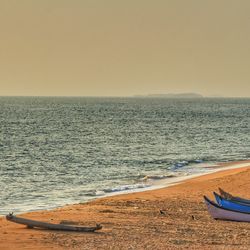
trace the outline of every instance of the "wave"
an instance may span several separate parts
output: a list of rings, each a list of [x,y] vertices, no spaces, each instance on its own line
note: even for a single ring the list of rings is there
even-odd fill
[[[87,191],[84,195],[85,196],[93,197],[100,196],[104,196],[105,194],[105,192],[100,190],[91,190]]]
[[[138,189],[150,187],[150,185],[149,184],[139,183],[138,184],[124,185],[111,188],[103,189],[104,192],[107,193],[119,192],[124,191]]]
[[[148,180],[159,180],[164,179],[177,177],[185,175],[182,173],[168,173],[170,174],[158,175],[147,175],[142,178],[143,181]]]
[[[187,160],[181,161],[174,163],[173,168],[176,169],[192,164],[197,164],[204,163],[205,161],[201,159],[196,159],[192,160],[186,161]]]
[[[93,197],[101,196],[105,196],[105,194],[117,192],[119,192],[133,190],[146,188],[151,186],[151,185],[143,183],[136,183],[138,184],[124,185],[113,187],[112,187],[100,190],[89,190],[82,195],[86,196]]]

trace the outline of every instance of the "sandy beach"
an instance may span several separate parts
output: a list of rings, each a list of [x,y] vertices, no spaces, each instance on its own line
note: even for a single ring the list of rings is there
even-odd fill
[[[229,169],[193,178],[176,185],[160,189],[102,198],[86,203],[67,206],[50,211],[42,211],[23,214],[19,216],[33,219],[55,223],[65,220],[76,221],[90,227],[98,223],[102,223],[103,229],[95,233],[80,233],[32,229],[28,229],[24,226],[8,222],[4,217],[0,218],[0,249],[116,249],[238,249],[250,249],[250,223],[244,223],[213,220],[207,212],[203,199],[204,194],[212,199],[212,192],[220,187],[236,195],[250,198],[250,161],[245,161],[244,164],[249,163],[249,167],[247,166],[234,169]],[[226,167],[234,166],[236,163],[225,164]]]

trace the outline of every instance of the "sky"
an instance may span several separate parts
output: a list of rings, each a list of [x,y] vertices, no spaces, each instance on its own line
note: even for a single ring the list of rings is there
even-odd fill
[[[0,95],[43,96],[121,96],[194,92],[207,96],[250,97],[250,0],[244,0],[65,0],[0,0]]]

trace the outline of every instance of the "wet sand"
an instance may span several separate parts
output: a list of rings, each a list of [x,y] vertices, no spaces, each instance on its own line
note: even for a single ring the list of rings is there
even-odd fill
[[[65,220],[75,221],[91,227],[97,223],[103,224],[103,229],[94,233],[82,233],[42,230],[38,229],[28,229],[24,226],[9,222],[4,218],[0,218],[0,249],[97,249],[221,249],[250,249],[250,223],[244,223],[213,220],[207,212],[203,199],[204,194],[212,199],[212,192],[220,187],[236,195],[250,198],[250,161],[243,163],[249,163],[249,167],[243,167],[235,169],[223,170],[218,172],[197,177],[170,187],[142,192],[120,195],[98,199],[87,203],[67,206],[50,211],[42,211],[23,214],[22,217],[55,223]],[[237,163],[229,163],[224,166],[231,166]]]

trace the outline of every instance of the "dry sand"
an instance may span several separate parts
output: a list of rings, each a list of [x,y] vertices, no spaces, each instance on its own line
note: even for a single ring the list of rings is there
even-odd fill
[[[0,249],[92,249],[202,249],[250,249],[250,223],[244,223],[213,220],[208,214],[203,199],[204,194],[212,198],[212,192],[220,187],[236,195],[250,198],[250,167],[244,167],[236,169],[224,170],[219,172],[205,175],[191,179],[177,185],[161,189],[103,198],[87,203],[67,206],[50,211],[42,211],[24,214],[23,217],[56,223],[65,220],[77,221],[89,226],[99,223],[103,224],[103,229],[95,233],[83,233],[67,232],[32,229],[28,229],[23,226],[6,221],[4,217],[0,219]]]

